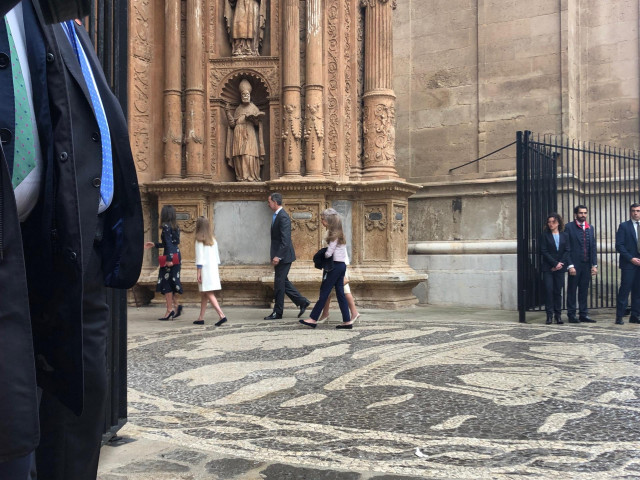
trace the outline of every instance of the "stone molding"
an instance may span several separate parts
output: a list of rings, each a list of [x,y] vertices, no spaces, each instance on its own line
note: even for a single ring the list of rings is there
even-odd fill
[[[472,254],[476,255],[489,254],[517,254],[517,240],[480,240],[478,241],[439,241],[417,242],[409,242],[408,251],[409,255],[451,255],[462,254],[467,255]]]

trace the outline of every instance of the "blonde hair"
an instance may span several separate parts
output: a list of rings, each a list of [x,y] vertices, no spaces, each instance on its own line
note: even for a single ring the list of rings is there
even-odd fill
[[[209,246],[215,244],[215,238],[212,232],[211,226],[209,220],[203,216],[199,216],[196,221],[195,240]]]
[[[327,231],[326,242],[329,243],[336,240],[338,241],[338,244],[346,244],[346,240],[344,235],[341,218],[337,211],[332,208],[330,208],[323,211],[320,217],[327,222]]]

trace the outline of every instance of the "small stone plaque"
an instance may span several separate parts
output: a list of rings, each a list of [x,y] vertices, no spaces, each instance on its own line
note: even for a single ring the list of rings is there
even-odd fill
[[[396,212],[395,219],[401,221],[399,220],[403,220],[403,213],[401,212]]]
[[[377,221],[382,220],[383,217],[381,212],[372,212],[368,214],[368,217],[370,221]]]
[[[184,212],[182,213],[176,213],[176,219],[178,220],[187,221],[185,220],[190,220],[191,217],[189,213]]]
[[[292,218],[296,220],[308,220],[312,219],[312,213],[310,212],[295,212],[292,214]]]

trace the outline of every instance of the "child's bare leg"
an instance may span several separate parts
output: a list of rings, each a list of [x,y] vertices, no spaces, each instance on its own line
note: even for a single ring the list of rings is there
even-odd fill
[[[206,312],[207,304],[208,300],[206,294],[203,292],[201,292],[201,299],[200,314],[198,320],[204,320],[204,319]]]
[[[211,292],[206,292],[206,294],[214,309],[215,309],[218,314],[220,318],[224,318],[225,316],[221,308],[220,307],[218,302],[213,291],[209,291]]]
[[[359,314],[356,307],[354,298],[352,294],[351,293],[347,293],[345,294],[347,301],[352,319],[358,316]]]

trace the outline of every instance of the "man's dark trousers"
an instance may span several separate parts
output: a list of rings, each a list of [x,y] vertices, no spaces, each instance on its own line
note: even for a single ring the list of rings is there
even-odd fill
[[[576,275],[568,275],[567,298],[567,313],[570,318],[576,316],[576,289],[577,293],[579,317],[584,317],[588,316],[588,305],[587,301],[589,288],[591,283],[591,262],[579,262],[573,265],[576,271]]]
[[[299,307],[307,303],[307,299],[303,296],[300,293],[288,279],[288,274],[291,267],[291,263],[283,263],[281,262],[274,266],[274,279],[275,299],[274,312],[279,316],[283,315],[285,292],[295,305]]]
[[[636,299],[640,299],[640,267],[634,266],[632,268],[628,268],[621,269],[621,282],[618,292],[616,308],[616,317],[619,318],[624,317],[628,302],[629,293],[631,293],[632,302],[631,305],[631,316],[640,317],[640,301],[636,301]]]

